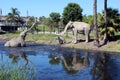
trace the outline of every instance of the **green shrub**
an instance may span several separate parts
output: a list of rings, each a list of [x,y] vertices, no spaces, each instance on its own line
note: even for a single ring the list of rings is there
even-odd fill
[[[117,44],[120,44],[120,40],[119,41],[118,39]]]
[[[10,66],[6,64],[1,64],[0,67],[0,80],[9,80],[7,79],[12,80],[35,80],[35,77],[33,68],[28,68],[24,66]]]

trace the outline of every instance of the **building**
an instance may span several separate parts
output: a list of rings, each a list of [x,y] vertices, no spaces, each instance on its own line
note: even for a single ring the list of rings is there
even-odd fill
[[[0,9],[0,31],[14,31],[19,30],[17,29],[27,25],[26,21],[27,22],[28,22],[30,15],[28,18],[28,14],[27,12],[27,17],[22,16],[20,19],[20,20],[24,22],[21,24],[17,24],[11,20],[6,20],[6,16],[2,15],[2,9]]]
[[[16,28],[20,27],[16,25],[11,21],[10,20],[6,21],[5,16],[0,16],[0,29],[4,31],[14,31],[18,29]]]
[[[19,26],[21,25],[16,25],[15,23],[10,20],[7,20],[6,22],[6,17],[4,16],[0,16],[0,31],[14,31],[19,30],[17,29],[23,25]],[[29,19],[26,17],[21,17],[25,22]]]

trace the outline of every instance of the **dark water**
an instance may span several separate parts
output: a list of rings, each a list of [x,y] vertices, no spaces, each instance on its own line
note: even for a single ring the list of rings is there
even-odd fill
[[[15,48],[6,48],[2,45],[4,45],[4,42],[0,42],[0,63],[4,63],[9,62],[10,65],[13,66],[18,65],[27,66],[31,66],[34,68],[36,80],[120,80],[120,53],[99,52],[92,51],[88,51],[76,49],[66,48],[61,48],[60,46],[35,44],[27,44],[27,47],[19,48],[21,47]]]

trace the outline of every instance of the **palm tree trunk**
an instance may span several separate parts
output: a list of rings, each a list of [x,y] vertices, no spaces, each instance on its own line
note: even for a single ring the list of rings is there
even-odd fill
[[[107,27],[107,0],[104,0],[104,14],[105,26],[105,31],[103,40],[103,44],[101,45],[103,45],[107,44],[108,40]]]
[[[97,19],[97,0],[94,0],[93,8],[94,10],[94,45],[98,47],[99,47],[99,39],[98,32]]]
[[[59,26],[58,24],[58,35],[60,31]]]

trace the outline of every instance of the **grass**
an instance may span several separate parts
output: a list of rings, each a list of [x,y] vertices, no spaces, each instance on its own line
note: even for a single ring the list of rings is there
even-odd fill
[[[50,44],[54,42],[55,44],[57,40],[56,39],[56,35],[52,34],[28,34],[26,38],[27,43],[28,42],[32,42],[46,44]]]
[[[72,47],[81,49],[94,50],[110,51],[115,51],[120,52],[120,40],[118,39],[119,40],[109,42],[108,44],[99,48],[95,48],[93,44],[93,41],[89,42],[90,43],[86,43],[83,41],[76,44],[71,43],[72,39],[72,34],[70,33],[69,32],[67,36],[66,34],[62,36],[65,38],[65,39],[67,43],[60,46],[64,47],[68,47],[72,48]],[[29,42],[33,42],[41,44],[49,44],[58,45],[59,44],[57,38],[57,36],[53,34],[31,34],[29,33],[26,38],[26,41]],[[6,33],[8,34],[3,34],[8,37],[9,37],[10,40],[12,38],[19,35],[18,33]],[[85,40],[85,36],[83,35],[78,35],[78,39],[80,39]],[[91,39],[94,39],[94,36],[93,31],[90,35]],[[119,34],[115,34],[118,36],[120,35],[120,33],[117,33]]]
[[[9,80],[7,79],[12,80],[35,80],[34,72],[33,68],[27,68],[24,66],[12,66],[12,67],[7,64],[1,64],[0,69],[0,80]]]
[[[15,66],[11,67],[7,65],[9,64],[3,64],[5,65],[0,65],[0,80],[9,80],[7,79],[12,80],[35,80],[35,76],[33,68],[27,68],[23,66]],[[70,43],[64,44],[60,46],[65,47],[77,48],[81,49],[94,50],[108,51],[111,51],[120,52],[120,40],[116,40],[118,41],[114,41],[110,42],[106,45],[99,48],[94,48],[93,43],[93,41],[88,43],[81,42],[76,44]],[[26,38],[26,41],[29,42],[33,42],[41,44],[52,44],[57,45],[59,44],[56,38],[57,36],[53,34],[31,34],[29,33]],[[19,35],[19,32],[15,32],[17,33],[7,33],[2,35],[5,36],[9,37],[9,39],[10,39]],[[70,35],[65,36],[67,35],[63,35],[65,38],[67,42],[73,41],[72,40],[72,34],[68,34]],[[78,35],[79,38],[85,39],[83,35]],[[92,40],[94,36],[93,37],[93,33],[91,34],[92,38],[91,36]],[[120,35],[120,33],[116,34],[119,35]]]
[[[44,30],[48,32],[50,32],[51,30],[51,28],[47,26],[42,26],[44,25],[40,26],[41,25],[37,26],[37,29],[41,30],[39,31],[44,31]],[[55,27],[53,27],[52,30],[53,32],[55,29],[55,31],[59,30]]]

